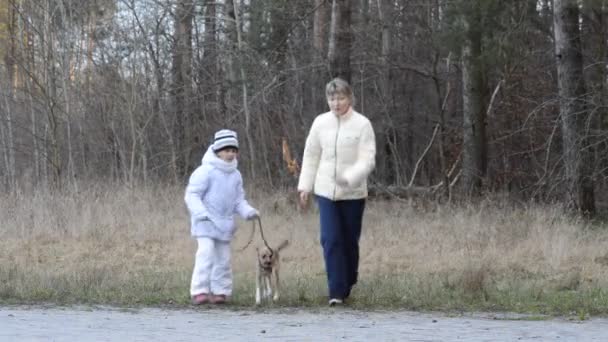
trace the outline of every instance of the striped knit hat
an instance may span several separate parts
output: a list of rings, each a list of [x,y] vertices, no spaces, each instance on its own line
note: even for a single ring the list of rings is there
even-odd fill
[[[223,129],[215,133],[214,140],[212,147],[213,151],[216,152],[229,147],[235,148],[238,150],[239,147],[238,142],[237,133],[231,130]]]

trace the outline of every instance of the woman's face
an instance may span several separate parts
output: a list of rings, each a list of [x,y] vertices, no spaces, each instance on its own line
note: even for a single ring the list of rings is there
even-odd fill
[[[231,162],[233,160],[237,157],[238,151],[236,148],[229,147],[221,150],[217,152],[218,157],[223,160],[227,162]]]
[[[347,113],[351,105],[351,99],[347,96],[343,94],[337,93],[327,97],[328,105],[331,111],[340,116]]]

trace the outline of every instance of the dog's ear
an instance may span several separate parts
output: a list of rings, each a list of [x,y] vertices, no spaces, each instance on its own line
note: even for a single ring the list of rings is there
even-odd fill
[[[288,240],[284,240],[277,248],[278,252],[279,251],[288,246],[289,242]]]

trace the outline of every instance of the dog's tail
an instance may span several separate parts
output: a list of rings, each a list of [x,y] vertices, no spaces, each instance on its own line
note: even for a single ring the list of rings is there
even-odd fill
[[[284,240],[276,249],[277,251],[281,251],[283,249],[288,246],[289,242],[288,240]]]

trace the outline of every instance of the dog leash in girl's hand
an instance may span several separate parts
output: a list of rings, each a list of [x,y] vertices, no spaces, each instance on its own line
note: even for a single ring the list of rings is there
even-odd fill
[[[264,243],[271,253],[273,255],[274,251],[269,245],[264,236],[261,219],[258,215],[257,219],[260,230],[261,236]],[[249,240],[245,246],[237,250],[237,252],[241,252],[243,251],[252,243],[255,231],[255,221],[252,221],[252,228]]]
[[[258,215],[257,217],[258,223],[259,226],[262,239],[265,245],[268,249],[270,251],[271,255],[275,253],[274,252],[272,248],[269,245],[264,236],[261,219]]]

